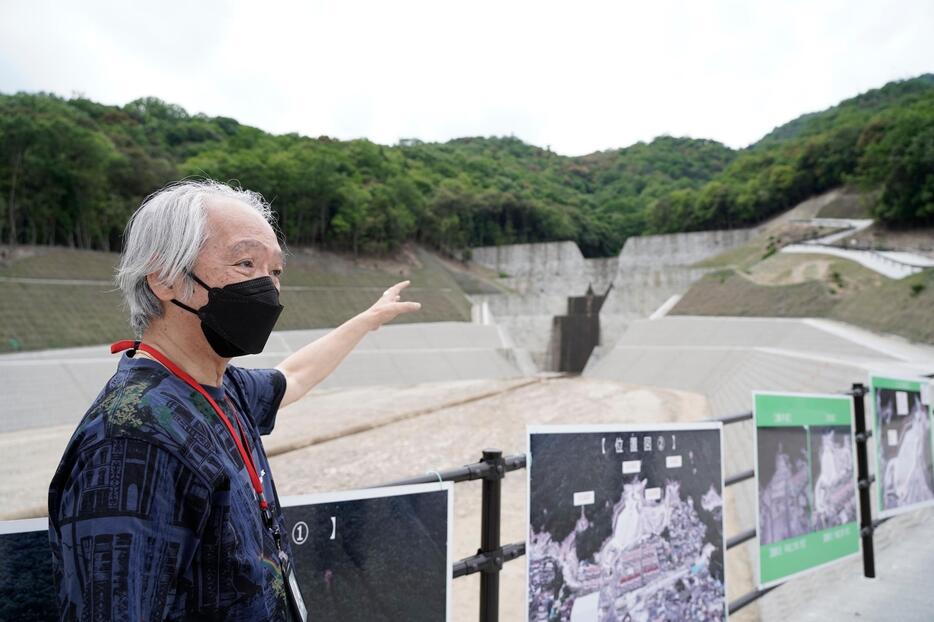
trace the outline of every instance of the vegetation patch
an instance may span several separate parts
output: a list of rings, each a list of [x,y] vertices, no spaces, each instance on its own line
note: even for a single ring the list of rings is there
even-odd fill
[[[671,311],[672,315],[701,315],[803,317],[824,316],[831,310],[835,303],[828,287],[823,283],[815,281],[785,286],[765,286],[756,284],[733,270],[724,270],[706,276],[687,292]]]
[[[19,252],[20,258],[0,268],[0,352],[95,345],[130,337],[128,319],[121,296],[111,281],[119,256],[114,253],[40,247],[34,252]],[[366,267],[352,257],[329,252],[296,252],[288,258],[281,297],[285,309],[277,324],[278,330],[287,330],[334,327],[372,305],[389,285],[407,279],[412,281],[403,298],[422,302],[422,310],[401,316],[395,322],[469,321],[471,306],[456,278],[436,255],[416,248],[381,260],[370,258]]]
[[[917,342],[934,343],[934,324],[932,320],[934,305],[934,269],[929,269],[901,280],[883,279],[882,283],[876,287],[864,289],[842,300],[833,310],[829,317],[880,332],[896,334]]]

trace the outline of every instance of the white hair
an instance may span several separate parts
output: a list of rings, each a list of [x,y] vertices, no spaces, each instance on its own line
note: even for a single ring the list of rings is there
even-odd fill
[[[155,272],[159,282],[167,286],[180,282],[184,283],[181,300],[187,300],[193,293],[192,281],[189,276],[207,237],[205,202],[211,198],[233,199],[253,208],[270,224],[275,225],[270,206],[260,194],[211,180],[186,180],[170,184],[146,198],[130,219],[126,227],[123,250],[115,278],[130,314],[130,324],[137,338],[141,337],[152,320],[163,315],[162,305],[148,285],[147,276]]]

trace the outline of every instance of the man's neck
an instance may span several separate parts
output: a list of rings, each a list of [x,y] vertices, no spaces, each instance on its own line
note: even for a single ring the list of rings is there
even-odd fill
[[[229,359],[219,357],[210,347],[199,328],[199,334],[191,337],[175,334],[167,330],[164,322],[156,319],[143,334],[142,342],[156,349],[184,371],[200,384],[216,387],[222,386],[223,375]]]

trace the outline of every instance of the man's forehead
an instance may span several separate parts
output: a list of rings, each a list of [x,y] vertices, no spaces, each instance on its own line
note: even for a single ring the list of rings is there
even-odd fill
[[[275,236],[273,229],[263,216],[247,204],[237,200],[213,198],[205,203],[208,227],[213,232],[220,235],[235,237],[244,232],[248,232],[255,237]]]
[[[271,252],[282,260],[283,254],[281,248],[278,243],[271,245],[254,238],[242,238],[237,240],[237,239],[231,241],[226,250],[228,254],[235,255],[244,252],[252,251],[255,252]]]
[[[216,250],[226,255],[234,255],[245,252],[271,252],[281,260],[283,255],[275,233],[272,227],[259,213],[240,201],[223,199],[213,199],[206,204],[211,244]]]

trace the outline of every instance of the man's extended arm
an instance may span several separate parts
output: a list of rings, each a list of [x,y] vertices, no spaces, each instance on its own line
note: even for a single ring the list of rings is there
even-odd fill
[[[368,332],[378,329],[381,325],[392,320],[401,313],[416,311],[422,306],[416,302],[400,302],[399,297],[402,290],[410,284],[408,280],[390,287],[372,307],[347,321],[324,336],[305,346],[284,360],[276,367],[286,377],[286,391],[281,403],[282,408],[300,398],[331,374]]]

